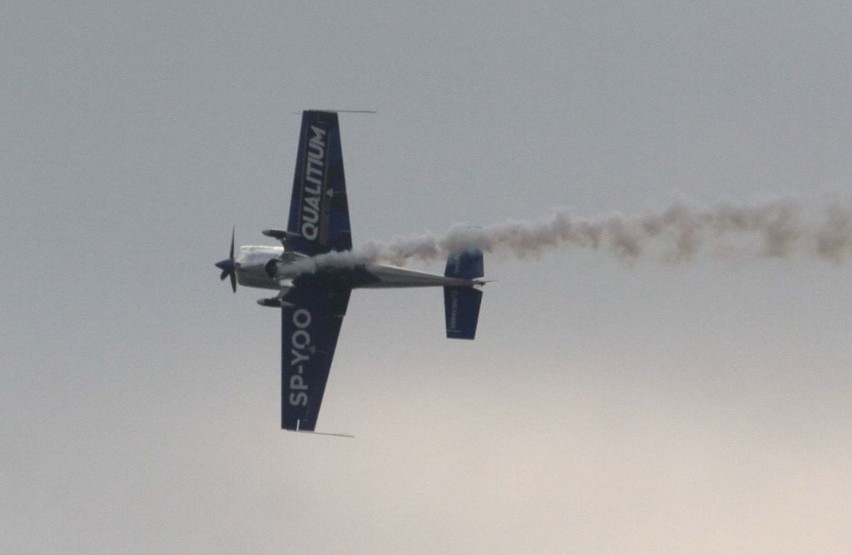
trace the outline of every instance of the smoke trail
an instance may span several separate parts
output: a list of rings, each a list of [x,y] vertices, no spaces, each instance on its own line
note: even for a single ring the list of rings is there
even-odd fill
[[[409,260],[432,261],[443,259],[449,254],[475,248],[522,259],[531,258],[556,249],[585,249],[605,252],[623,260],[637,260],[650,257],[661,261],[678,262],[689,260],[701,251],[711,248],[716,252],[735,252],[750,258],[773,258],[803,256],[839,262],[852,254],[852,201],[835,196],[827,199],[822,206],[807,205],[790,198],[750,204],[721,203],[708,207],[698,207],[678,202],[661,211],[632,216],[617,214],[594,218],[576,218],[565,208],[556,209],[548,218],[511,221],[474,228],[454,225],[445,235],[428,234],[406,237],[387,242],[369,242],[349,252],[323,255],[314,259],[317,266],[349,266],[367,263],[388,263],[403,265]]]

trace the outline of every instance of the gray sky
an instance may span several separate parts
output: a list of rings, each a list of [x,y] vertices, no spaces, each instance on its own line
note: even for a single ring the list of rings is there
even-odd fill
[[[375,108],[375,116],[344,115],[341,123],[355,242],[446,230],[455,223],[488,224],[547,216],[558,206],[582,216],[662,210],[673,201],[753,203],[789,194],[808,202],[826,193],[849,195],[852,170],[852,10],[844,2],[777,2],[480,4],[204,3],[198,8],[171,3],[8,3],[0,9],[0,237],[4,258],[0,328],[0,551],[7,552],[735,552],[843,552],[852,550],[852,347],[852,268],[847,258],[832,263],[805,256],[760,260],[703,250],[685,264],[664,264],[651,257],[627,264],[605,253],[566,248],[529,261],[496,255],[485,260],[488,284],[476,342],[446,341],[440,291],[356,292],[351,299],[318,428],[355,433],[354,441],[289,434],[279,431],[279,317],[253,302],[266,293],[244,288],[232,295],[211,264],[225,256],[233,223],[239,244],[264,243],[260,229],[285,225],[302,108]]]

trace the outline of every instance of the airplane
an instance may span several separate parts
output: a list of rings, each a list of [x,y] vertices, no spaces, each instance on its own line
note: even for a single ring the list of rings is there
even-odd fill
[[[480,311],[484,270],[482,250],[476,249],[449,254],[443,276],[399,267],[370,263],[349,265],[309,264],[331,253],[353,251],[338,116],[338,112],[307,109],[303,113],[287,230],[267,229],[262,234],[280,241],[280,246],[241,246],[235,257],[233,229],[228,258],[214,264],[221,271],[220,280],[229,278],[234,294],[238,285],[278,291],[275,296],[258,300],[260,306],[280,308],[282,320],[282,399],[281,426],[283,430],[318,433],[315,429],[336,345],[352,290],[362,288],[442,287],[444,292],[446,337],[453,339],[474,339]]]

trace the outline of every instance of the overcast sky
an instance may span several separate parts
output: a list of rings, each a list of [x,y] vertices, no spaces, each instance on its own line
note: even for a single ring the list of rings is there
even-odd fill
[[[268,243],[259,230],[286,225],[301,109],[376,109],[379,114],[340,116],[354,242],[546,216],[563,206],[579,217],[654,212],[679,201],[703,205],[723,201],[748,204],[786,196],[820,204],[826,193],[848,198],[852,173],[852,10],[845,2],[652,2],[568,2],[511,4],[219,2],[7,2],[0,7],[0,286],[0,551],[12,553],[363,552],[852,552],[852,263],[801,256],[767,259],[702,249],[686,263],[670,264],[650,255],[627,263],[606,253],[567,247],[534,259],[488,256],[486,289],[476,342],[446,341],[441,290],[361,291],[352,295],[317,429],[356,434],[353,440],[281,432],[279,313],[254,303],[269,292],[242,288],[234,296],[212,263],[226,257],[232,224],[239,244]]]

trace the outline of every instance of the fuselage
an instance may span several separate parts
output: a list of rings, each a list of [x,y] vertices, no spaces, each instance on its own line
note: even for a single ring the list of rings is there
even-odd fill
[[[303,276],[312,276],[318,279],[335,281],[352,288],[379,288],[468,286],[482,284],[480,280],[470,280],[444,276],[388,265],[375,264],[324,266],[317,267],[311,264],[311,258],[305,255],[286,251],[281,246],[242,246],[234,261],[237,279],[240,285],[258,288],[280,290],[283,282],[297,279]]]

